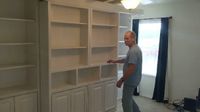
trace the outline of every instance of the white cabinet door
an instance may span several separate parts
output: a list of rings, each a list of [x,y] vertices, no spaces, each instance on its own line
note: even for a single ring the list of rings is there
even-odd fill
[[[15,97],[15,112],[37,112],[37,94],[27,94],[29,95],[24,95]]]
[[[90,85],[89,88],[89,112],[104,112],[104,89],[103,84],[93,84],[95,85]]]
[[[71,106],[70,101],[71,103],[70,98],[70,92],[59,92],[61,93],[57,93],[53,95],[52,96],[52,112],[71,112],[70,110],[71,108]]]
[[[11,98],[9,99],[0,100],[0,112],[14,112],[14,100]]]
[[[116,82],[114,81],[109,81],[111,82],[106,82],[105,85],[105,111],[109,111],[110,110],[115,109],[117,102],[117,93]]]
[[[87,90],[84,86],[83,88],[76,89],[72,91],[72,111],[70,112],[87,112],[86,108],[87,104],[86,106],[87,102]]]

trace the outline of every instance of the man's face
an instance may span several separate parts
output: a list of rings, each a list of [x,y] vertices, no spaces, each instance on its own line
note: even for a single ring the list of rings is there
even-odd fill
[[[130,47],[131,46],[133,45],[134,39],[131,35],[130,33],[126,33],[124,36],[125,45]]]

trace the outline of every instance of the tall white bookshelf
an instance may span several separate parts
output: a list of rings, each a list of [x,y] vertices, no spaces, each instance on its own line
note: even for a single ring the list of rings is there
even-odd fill
[[[37,109],[38,104],[39,82],[39,58],[38,50],[39,52],[38,41],[38,18],[37,14],[38,10],[38,0],[1,0],[0,3],[0,62],[0,111],[5,112],[26,112],[27,106],[35,108],[29,112],[38,112],[38,107]]]
[[[115,82],[117,75],[117,65],[113,64],[107,64],[106,61],[112,58],[117,58],[118,13],[114,12],[110,12],[98,10],[95,10],[89,7],[81,7],[64,3],[65,2],[51,1],[41,1],[40,4],[40,24],[41,60],[41,107],[41,112],[88,112],[93,106],[92,102],[99,102],[95,100],[92,101],[90,100],[92,96],[88,95],[94,92],[94,96],[97,94],[95,88],[90,85],[95,85],[101,83],[102,93],[103,93],[101,97],[105,101],[101,105],[103,112],[114,110],[116,106],[116,91]],[[110,97],[108,101],[105,96],[109,95],[113,93],[113,97]]]

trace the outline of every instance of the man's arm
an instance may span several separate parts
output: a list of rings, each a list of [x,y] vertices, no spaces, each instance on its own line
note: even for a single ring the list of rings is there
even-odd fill
[[[120,81],[119,79],[116,85],[118,88],[121,88],[122,83],[130,77],[128,76],[131,76],[135,70],[136,66],[135,64],[129,64],[127,69],[126,70],[123,75],[124,76],[120,78]]]
[[[132,75],[135,70],[136,66],[135,64],[129,64],[128,67],[124,73],[122,78],[124,81],[127,80],[130,75]]]
[[[108,60],[107,63],[124,63],[125,61],[125,59],[121,59],[117,60]]]

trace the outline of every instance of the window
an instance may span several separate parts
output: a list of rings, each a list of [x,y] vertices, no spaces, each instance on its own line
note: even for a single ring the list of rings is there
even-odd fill
[[[156,19],[153,19],[149,20],[140,20],[139,24],[138,43],[138,44],[141,48],[143,55],[143,67],[142,74],[145,75],[156,76],[157,68],[158,53],[159,47],[160,30],[161,28],[161,20]]]

